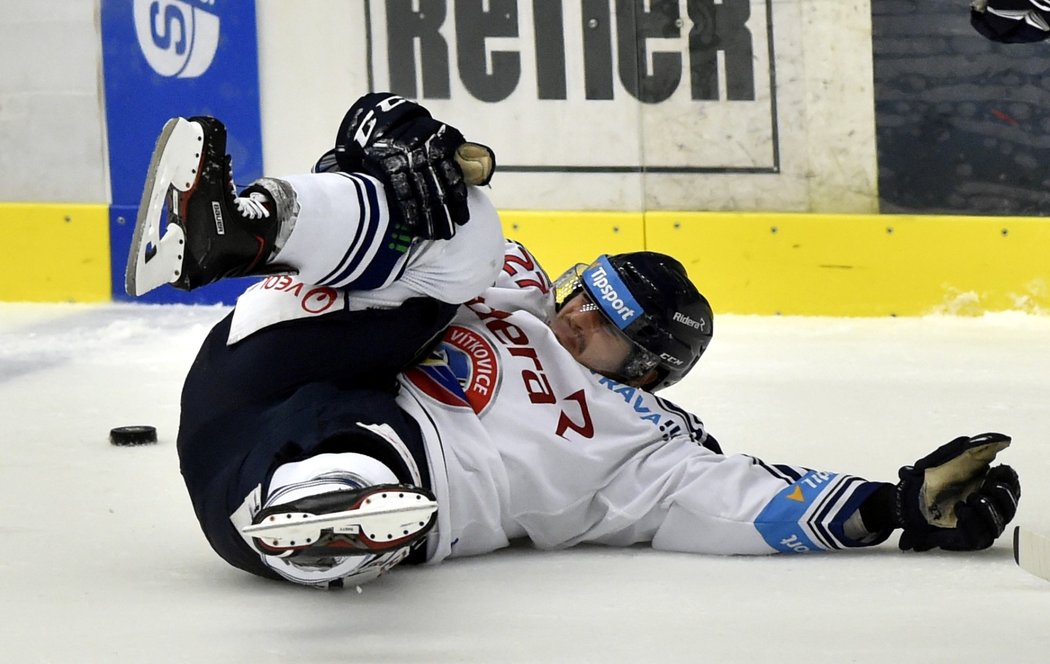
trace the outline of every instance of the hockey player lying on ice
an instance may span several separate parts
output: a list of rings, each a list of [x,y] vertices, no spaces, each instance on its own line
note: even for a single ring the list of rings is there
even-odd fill
[[[725,454],[697,417],[654,394],[691,371],[712,338],[712,310],[676,260],[649,251],[599,257],[551,281],[524,247],[504,240],[496,211],[476,185],[487,183],[495,164],[489,149],[469,142],[414,103],[381,93],[359,99],[344,118],[336,145],[308,175],[260,179],[237,196],[225,150],[225,128],[214,118],[173,119],[165,126],[152,161],[129,262],[126,286],[134,296],[166,283],[188,290],[230,275],[268,275],[244,292],[234,310],[209,333],[185,381],[178,445],[182,472],[200,524],[214,550],[232,565],[257,575],[323,587],[368,581],[400,562],[429,562],[490,552],[522,537],[545,549],[586,542],[623,546],[649,541],[656,549],[715,554],[756,554],[851,549],[879,544],[899,527],[904,550],[988,548],[1014,515],[1021,489],[1013,469],[989,464],[1011,439],[994,433],[958,438],[902,470],[897,484],[771,463],[741,454]],[[172,210],[162,225],[165,200]]]

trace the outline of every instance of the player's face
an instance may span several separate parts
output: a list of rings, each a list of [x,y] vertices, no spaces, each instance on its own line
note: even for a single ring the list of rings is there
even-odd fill
[[[565,302],[551,322],[551,328],[561,345],[567,349],[577,361],[594,371],[616,378],[616,372],[623,364],[631,350],[630,343],[602,314],[585,293],[581,292]]]

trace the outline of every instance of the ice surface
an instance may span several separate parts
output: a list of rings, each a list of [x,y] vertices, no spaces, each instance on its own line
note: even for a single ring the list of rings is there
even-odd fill
[[[5,554],[0,557],[0,660],[15,662],[770,662],[1050,662],[1050,585],[1016,568],[1005,537],[991,550],[973,554],[903,554],[892,544],[856,553],[754,558],[714,557],[589,547],[550,553],[519,546],[495,554],[423,568],[402,568],[361,591],[322,592],[261,580],[228,567],[211,552],[197,527],[178,473],[174,445],[182,378],[207,328],[227,312],[219,307],[0,304],[0,533]],[[958,434],[1000,429],[1016,439],[1004,457],[1020,471],[1024,492],[1017,522],[1050,533],[1050,317],[1000,314],[976,318],[858,319],[719,317],[715,341],[696,372],[666,395],[699,414],[727,451],[750,452],[766,459],[892,480],[896,469]],[[143,423],[158,426],[160,443],[149,448],[115,448],[107,442],[110,427]]]

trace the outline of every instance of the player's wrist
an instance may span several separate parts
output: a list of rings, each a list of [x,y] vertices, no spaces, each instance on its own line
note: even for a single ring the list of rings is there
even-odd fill
[[[902,526],[897,518],[896,501],[896,485],[889,483],[879,483],[878,487],[861,505],[859,510],[862,521],[866,530],[871,533],[886,533]]]

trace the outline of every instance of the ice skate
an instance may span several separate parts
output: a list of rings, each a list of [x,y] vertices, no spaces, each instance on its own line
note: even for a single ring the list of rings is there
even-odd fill
[[[263,509],[255,517],[252,524],[242,528],[242,533],[251,536],[258,550],[267,555],[286,557],[307,556],[311,557],[344,556],[359,553],[380,553],[408,547],[426,535],[436,522],[437,503],[432,494],[425,489],[408,485],[382,484],[354,490],[332,491],[304,497],[294,501]]]
[[[277,267],[267,270],[265,262],[272,250],[279,224],[271,201],[262,189],[239,199],[233,186],[230,157],[226,153],[226,129],[220,121],[209,117],[188,118],[173,118],[166,123],[159,137],[152,157],[136,222],[126,273],[126,291],[134,297],[168,283],[184,290],[191,290],[226,277],[280,271]],[[163,235],[161,225],[165,202],[169,208]]]

